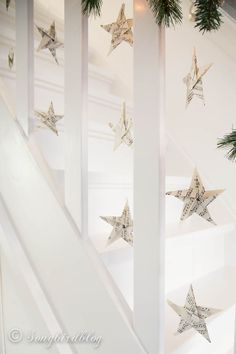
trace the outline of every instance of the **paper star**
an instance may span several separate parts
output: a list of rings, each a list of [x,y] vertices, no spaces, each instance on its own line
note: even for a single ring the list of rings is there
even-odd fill
[[[210,64],[201,68],[198,67],[197,58],[195,49],[194,47],[192,62],[192,66],[190,71],[187,76],[183,80],[187,87],[186,107],[187,107],[193,98],[195,96],[201,99],[205,106],[205,103],[203,91],[203,86],[202,77],[205,75],[212,65],[213,64]]]
[[[113,226],[113,229],[108,239],[107,246],[111,244],[121,238],[131,245],[132,247],[133,243],[133,222],[130,211],[129,206],[127,201],[126,203],[121,216],[119,217],[115,216],[111,216],[105,217],[101,216],[101,220],[102,219],[112,226]]]
[[[184,202],[184,206],[181,218],[181,220],[184,220],[191,216],[194,213],[196,213],[203,218],[212,224],[216,225],[212,219],[208,210],[207,207],[214,199],[225,190],[214,190],[206,191],[202,183],[199,174],[195,169],[189,189],[185,190],[181,190],[170,192],[165,193],[167,194],[176,197]]]
[[[12,69],[12,68],[14,64],[14,52],[12,47],[9,51],[8,56],[8,64],[10,69]]]
[[[131,131],[133,125],[131,117],[127,117],[126,112],[126,105],[127,104],[123,103],[123,108],[121,117],[119,121],[115,126],[111,123],[109,123],[110,128],[112,129],[115,134],[115,139],[114,146],[113,150],[115,151],[122,143],[126,144],[127,146],[131,146],[133,143],[133,139]]]
[[[194,294],[192,284],[187,295],[186,302],[184,306],[179,306],[168,300],[169,306],[179,315],[181,319],[177,332],[178,335],[192,328],[202,335],[207,341],[211,343],[205,319],[221,311],[221,310],[210,308],[205,307],[197,306]]]
[[[125,12],[124,14],[125,8],[125,4],[122,4],[121,11],[120,9],[119,15],[116,22],[106,25],[101,25],[102,28],[112,35],[111,46],[110,50],[108,54],[109,55],[117,46],[121,44],[122,40],[130,44],[130,46],[133,46],[133,33],[131,29],[133,25],[133,19],[126,19]]]
[[[55,20],[50,27],[50,29],[48,30],[43,29],[42,27],[36,26],[41,35],[42,38],[38,48],[37,51],[43,50],[44,49],[48,49],[51,53],[55,60],[57,64],[59,64],[56,55],[56,49],[62,46],[64,44],[57,40],[57,38],[55,26]]]
[[[6,8],[8,11],[10,4],[11,0],[6,0]]]
[[[56,115],[54,111],[53,103],[51,102],[48,112],[41,112],[37,111],[35,112],[37,117],[40,121],[40,123],[41,123],[49,128],[57,135],[58,135],[58,131],[56,125],[56,124],[59,120],[63,118],[63,115]]]

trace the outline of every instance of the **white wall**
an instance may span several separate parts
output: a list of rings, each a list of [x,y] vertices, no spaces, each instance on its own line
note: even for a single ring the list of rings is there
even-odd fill
[[[167,94],[166,98],[167,114],[167,130],[175,139],[177,143],[187,154],[193,162],[211,183],[216,188],[226,188],[223,198],[226,200],[232,211],[236,211],[236,191],[235,184],[236,172],[235,165],[227,160],[224,156],[224,152],[216,149],[218,138],[231,131],[232,126],[236,121],[235,115],[236,67],[236,51],[235,46],[230,45],[227,36],[228,32],[234,33],[234,39],[236,34],[236,28],[234,24],[226,21],[221,30],[220,34],[216,33],[206,36],[199,33],[187,19],[188,2],[186,0],[185,15],[183,26],[176,27],[176,30],[169,30],[167,34]],[[196,48],[200,66],[210,63],[214,63],[212,67],[203,79],[204,90],[206,102],[205,108],[200,100],[194,99],[187,109],[185,109],[185,86],[182,80],[189,70],[191,65],[192,56],[192,52],[194,45]],[[231,48],[229,53],[228,49],[229,45]]]

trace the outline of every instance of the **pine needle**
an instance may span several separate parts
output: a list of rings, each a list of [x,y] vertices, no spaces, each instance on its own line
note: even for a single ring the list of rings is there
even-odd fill
[[[164,24],[166,27],[170,27],[171,25],[175,26],[174,25],[182,22],[182,16],[183,18],[180,2],[180,0],[148,0],[149,5],[152,11],[156,21],[158,25]]]
[[[225,135],[223,138],[219,139],[218,143],[217,144],[217,148],[228,149],[226,156],[228,159],[234,162],[236,161],[236,131],[234,128],[231,133]]]
[[[82,0],[82,2],[83,14],[87,15],[89,17],[90,15],[99,16],[101,15],[101,10],[103,2],[103,0]]]
[[[196,8],[195,19],[196,23],[195,27],[199,28],[199,31],[205,33],[203,32],[208,32],[219,29],[222,23],[222,15],[220,11],[220,6],[223,2],[220,0],[196,0],[194,1],[194,5]]]

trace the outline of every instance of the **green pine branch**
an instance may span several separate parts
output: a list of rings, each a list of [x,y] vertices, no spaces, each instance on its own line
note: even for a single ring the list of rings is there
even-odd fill
[[[82,0],[83,15],[84,14],[90,16],[91,14],[95,16],[100,16],[101,14],[101,10],[103,2],[103,0]]]
[[[195,17],[196,15],[196,23],[195,27],[199,28],[200,32],[208,32],[214,30],[218,30],[220,27],[222,23],[222,15],[220,11],[220,7],[222,3],[222,0],[195,0],[194,3],[196,10]]]
[[[222,16],[220,11],[220,7],[223,0],[194,0],[194,5],[196,9],[195,18],[196,16],[196,26],[202,33],[206,32],[219,29],[221,25],[222,21]],[[181,22],[183,17],[181,5],[181,0],[147,0],[150,7],[153,13],[155,19],[158,25],[164,24],[167,27],[177,24]],[[101,16],[101,11],[103,0],[82,0],[83,13],[88,16],[92,15],[97,16]]]
[[[158,25],[164,24],[167,27],[173,26],[178,23],[181,23],[183,15],[182,14],[182,9],[180,4],[180,0],[148,0],[149,5],[154,15],[156,21]]]
[[[226,155],[226,157],[230,160],[234,162],[236,161],[236,129],[233,129],[231,133],[225,135],[223,138],[219,139],[218,143],[217,144],[217,148],[227,149],[228,151]]]

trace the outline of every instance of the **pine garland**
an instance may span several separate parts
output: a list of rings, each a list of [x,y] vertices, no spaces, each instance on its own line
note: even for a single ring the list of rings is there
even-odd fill
[[[222,23],[222,16],[220,12],[220,7],[222,3],[222,0],[194,0],[194,4],[196,8],[195,19],[196,23],[195,27],[199,28],[200,32],[208,32],[214,30],[218,30],[220,27]]]
[[[158,25],[164,24],[166,27],[170,27],[171,25],[175,26],[174,25],[181,22],[183,17],[180,2],[180,0],[148,0],[149,5],[153,13],[155,18]]]
[[[196,23],[195,27],[199,28],[200,32],[206,32],[219,29],[221,25],[222,21],[222,16],[220,12],[220,7],[224,0],[194,0],[193,3],[196,10],[195,17],[196,15]],[[181,0],[147,0],[148,3],[152,11],[156,21],[158,25],[164,24],[167,27],[180,23],[182,20],[183,14],[182,16]],[[103,0],[82,0],[83,13],[88,16],[90,15],[99,16],[101,15],[101,11]]]
[[[100,16],[101,14],[101,10],[103,2],[103,0],[81,0],[82,2],[83,14],[90,16],[91,14],[95,16]]]
[[[226,156],[228,159],[234,162],[236,161],[236,129],[233,129],[232,132],[226,135],[218,141],[217,145],[217,149],[218,148],[228,149]]]

